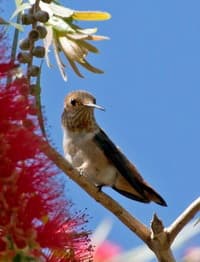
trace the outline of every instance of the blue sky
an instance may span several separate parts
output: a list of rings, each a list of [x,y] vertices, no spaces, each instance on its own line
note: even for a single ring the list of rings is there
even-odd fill
[[[74,9],[85,10],[103,10],[112,13],[112,19],[104,22],[79,23],[80,26],[99,27],[99,33],[110,37],[110,41],[105,41],[97,44],[101,54],[89,57],[89,61],[106,72],[102,75],[94,75],[83,70],[86,79],[77,78],[72,71],[68,69],[69,81],[65,83],[57,70],[55,60],[53,69],[43,68],[42,87],[42,99],[47,119],[48,130],[51,140],[58,150],[62,153],[62,131],[60,121],[60,116],[62,112],[64,96],[72,90],[81,89],[87,90],[96,96],[98,103],[106,108],[106,112],[95,112],[98,122],[111,138],[136,165],[145,179],[164,197],[168,204],[167,208],[152,204],[148,205],[132,201],[108,189],[104,190],[118,201],[135,216],[148,225],[155,211],[167,227],[194,199],[199,196],[200,180],[199,176],[200,172],[200,105],[199,101],[200,93],[200,4],[199,0],[187,1],[183,0],[153,1],[140,1],[76,0],[71,1],[62,1],[65,5]],[[125,250],[143,243],[112,215],[92,199],[70,180],[66,178],[67,195],[72,199],[78,209],[86,209],[91,218],[88,227],[93,230],[104,218],[110,218],[114,224],[109,239],[119,243]],[[11,11],[7,8],[6,15]],[[6,7],[12,6],[11,0],[10,3]]]

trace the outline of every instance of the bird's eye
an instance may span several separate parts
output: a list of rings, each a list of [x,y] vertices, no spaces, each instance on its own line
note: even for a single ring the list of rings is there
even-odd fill
[[[76,105],[77,101],[75,99],[71,99],[71,103],[74,107]]]

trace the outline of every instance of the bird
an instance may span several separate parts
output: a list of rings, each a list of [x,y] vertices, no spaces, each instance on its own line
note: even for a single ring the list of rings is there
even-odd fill
[[[88,92],[83,90],[77,90],[69,93],[64,100],[64,108],[61,119],[63,130],[63,142],[64,156],[76,170],[90,182],[101,190],[105,186],[110,187],[122,195],[133,200],[145,203],[153,202],[162,206],[167,206],[166,202],[143,178],[135,166],[113,142],[97,123],[94,114],[95,109],[106,110],[101,106],[96,104],[96,100],[94,96]]]

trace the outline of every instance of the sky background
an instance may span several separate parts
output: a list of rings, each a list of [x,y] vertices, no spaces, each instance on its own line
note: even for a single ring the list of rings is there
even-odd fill
[[[108,11],[113,15],[111,20],[103,22],[77,23],[81,26],[99,27],[98,33],[110,37],[110,40],[95,44],[100,50],[100,54],[89,56],[88,60],[94,65],[106,71],[104,75],[95,75],[82,69],[86,79],[79,78],[67,67],[69,79],[67,83],[63,81],[56,67],[55,59],[50,61],[55,65],[53,69],[49,69],[44,65],[41,82],[42,86],[42,101],[47,121],[49,135],[53,144],[62,154],[62,132],[60,118],[63,108],[63,102],[65,95],[72,90],[83,89],[92,93],[97,99],[97,103],[105,107],[107,112],[96,112],[97,121],[111,138],[137,167],[145,179],[164,197],[168,204],[167,208],[152,204],[144,204],[130,200],[108,189],[103,190],[123,205],[128,211],[148,226],[155,211],[167,227],[200,193],[200,123],[199,119],[200,111],[200,1],[171,0],[165,1],[134,0],[130,1],[86,0],[75,0],[71,1],[61,1],[68,7],[81,10],[97,10]],[[88,227],[93,230],[103,219],[108,218],[112,221],[113,227],[108,239],[120,244],[125,251],[143,243],[111,214],[92,199],[81,189],[66,177],[66,195],[74,202],[76,209],[86,209],[90,217]],[[9,16],[14,8],[13,0],[4,1],[5,15]],[[195,244],[199,245],[200,241],[197,237]]]

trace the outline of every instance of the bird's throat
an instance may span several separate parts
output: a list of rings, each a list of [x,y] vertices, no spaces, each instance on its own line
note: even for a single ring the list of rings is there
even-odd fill
[[[96,130],[97,126],[94,116],[93,111],[91,110],[82,110],[78,111],[75,113],[68,112],[65,110],[64,109],[62,116],[62,124],[64,128],[71,132],[83,132],[81,131],[87,132],[91,132]]]

